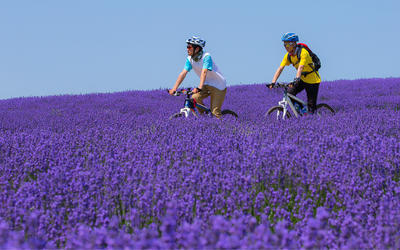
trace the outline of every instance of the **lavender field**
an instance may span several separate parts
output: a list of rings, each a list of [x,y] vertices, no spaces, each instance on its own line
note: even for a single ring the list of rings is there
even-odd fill
[[[143,91],[131,91],[119,93],[8,99],[0,102],[0,248],[149,248],[154,249],[177,248],[371,248],[400,248],[400,78],[324,81],[320,87],[319,102],[327,102],[337,111],[336,115],[328,117],[309,116],[277,122],[275,117],[264,117],[264,113],[282,98],[282,90],[268,90],[264,85],[258,84],[229,87],[224,107],[235,110],[239,115],[239,120],[209,118],[168,120],[168,116],[180,110],[184,98],[169,96],[165,90]]]

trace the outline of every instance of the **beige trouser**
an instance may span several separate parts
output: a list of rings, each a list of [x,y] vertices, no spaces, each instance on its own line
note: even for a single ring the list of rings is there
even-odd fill
[[[201,104],[204,105],[203,100],[209,96],[211,96],[210,104],[210,108],[213,115],[220,119],[221,115],[221,108],[225,98],[226,92],[227,89],[221,90],[218,89],[209,85],[204,85],[201,92],[195,93],[197,94],[192,95],[192,98],[196,100],[196,102]],[[198,109],[201,113],[203,112],[199,109]]]

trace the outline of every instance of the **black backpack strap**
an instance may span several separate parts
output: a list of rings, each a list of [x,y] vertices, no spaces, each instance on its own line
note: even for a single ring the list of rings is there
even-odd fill
[[[290,64],[292,64],[291,58],[288,52],[287,54],[287,58]]]
[[[311,65],[313,64],[309,64],[309,66],[314,70],[307,72],[302,72],[302,74],[305,78],[308,74],[315,72],[316,72],[313,66]]]
[[[295,53],[297,57],[298,61],[296,64],[299,63],[300,63],[301,58],[300,60],[302,46],[301,45],[297,45],[296,48]],[[294,65],[291,60],[289,55],[288,53],[289,62]]]
[[[301,52],[303,48],[303,46],[299,45],[297,45],[295,53],[300,63],[301,57]]]
[[[320,79],[320,76],[318,72],[318,70],[317,72],[313,66],[313,64],[309,64],[309,65],[313,70],[309,72],[302,72],[302,74],[305,78],[308,74],[315,72]]]

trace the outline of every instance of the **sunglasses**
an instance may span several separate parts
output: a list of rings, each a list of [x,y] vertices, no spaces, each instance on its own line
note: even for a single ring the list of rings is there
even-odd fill
[[[190,45],[187,45],[187,49],[190,49],[194,47]]]
[[[286,47],[286,48],[295,46],[295,43],[284,43],[284,47]]]

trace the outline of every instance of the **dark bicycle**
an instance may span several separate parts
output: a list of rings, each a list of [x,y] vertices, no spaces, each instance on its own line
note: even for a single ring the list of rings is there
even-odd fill
[[[266,112],[265,116],[268,116],[272,114],[275,114],[278,120],[281,119],[285,120],[287,118],[291,118],[293,113],[296,118],[307,114],[308,110],[307,103],[302,100],[294,95],[288,93],[288,89],[293,83],[286,84],[282,83],[276,83],[272,88],[284,88],[284,95],[282,101],[278,102],[278,105],[272,107]],[[318,116],[331,115],[335,114],[334,109],[325,103],[321,103],[316,105],[316,113]],[[288,111],[290,107],[291,112]]]
[[[206,115],[212,117],[212,113],[210,109],[210,108],[196,102],[192,97],[193,93],[191,88],[186,88],[188,89],[183,89],[174,93],[174,96],[178,96],[182,94],[186,94],[186,97],[184,103],[184,107],[180,109],[180,112],[173,114],[169,119],[181,117],[185,117],[186,118],[190,116],[190,114],[194,115],[195,117],[199,117],[199,113],[196,108],[197,108],[203,111],[205,116]],[[238,116],[234,111],[227,109],[221,111],[223,117],[224,116],[231,116],[237,118]]]

